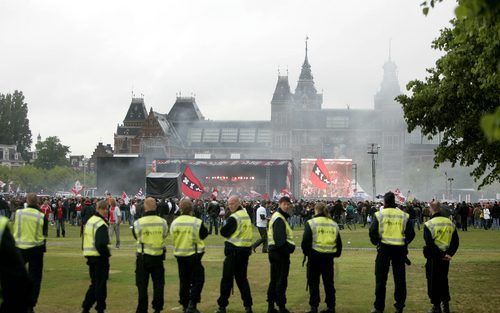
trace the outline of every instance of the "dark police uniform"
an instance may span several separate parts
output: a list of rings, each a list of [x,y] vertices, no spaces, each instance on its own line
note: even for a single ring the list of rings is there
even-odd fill
[[[156,313],[163,310],[164,302],[164,290],[165,282],[163,261],[165,260],[166,244],[166,240],[168,233],[168,226],[166,220],[158,216],[156,211],[151,211],[145,213],[141,218],[134,222],[133,235],[137,242],[136,275],[136,285],[138,289],[138,300],[137,313],[147,313],[148,309],[148,285],[150,275],[153,283],[153,299],[152,306]]]
[[[38,207],[29,207],[22,209],[17,209],[15,216],[15,220],[13,226],[13,234],[16,242],[16,246],[21,253],[25,264],[28,263],[28,274],[33,285],[31,296],[27,300],[29,308],[33,309],[37,303],[40,291],[43,269],[43,257],[46,250],[45,239],[48,233],[48,223],[47,219],[43,213],[39,211]]]
[[[0,216],[0,313],[9,313],[11,312],[24,313],[28,312],[28,304],[24,296],[31,293],[31,284],[22,258],[15,246],[15,242],[8,225],[9,221],[6,217]]]
[[[89,269],[89,274],[91,279],[91,283],[86,293],[84,300],[82,304],[83,312],[88,313],[96,302],[95,310],[100,313],[104,312],[106,308],[107,286],[107,281],[109,277],[109,258],[111,255],[108,247],[109,243],[108,226],[107,220],[97,212],[86,222],[83,234],[83,254],[86,258]]]
[[[233,280],[235,280],[240,292],[242,298],[246,313],[252,312],[251,308],[253,303],[249,283],[247,277],[247,270],[249,257],[251,254],[251,249],[253,236],[252,223],[247,211],[240,206],[226,221],[226,223],[220,230],[221,235],[227,238],[225,242],[225,258],[223,266],[223,274],[220,285],[220,296],[217,301],[220,308],[215,312],[222,313],[226,312],[225,308],[227,307],[230,294],[233,287]]]
[[[369,235],[372,243],[377,246],[377,256],[375,264],[375,268],[376,284],[374,308],[373,312],[383,312],[385,307],[386,286],[390,264],[392,263],[392,267],[395,284],[395,291],[394,295],[396,304],[394,304],[397,313],[403,312],[407,293],[406,284],[405,263],[408,251],[406,246],[415,238],[415,233],[408,214],[396,208],[385,208],[375,214],[375,218],[370,227]]]
[[[289,215],[280,209],[272,215],[269,225],[268,232],[268,255],[270,263],[270,281],[267,293],[267,300],[269,307],[267,311],[271,313],[276,312],[273,304],[277,304],[281,312],[289,312],[285,307],[286,303],[286,293],[288,278],[290,263],[290,254],[294,252],[295,248],[295,244],[293,240],[293,232],[287,221]]]
[[[425,223],[424,232],[424,238],[426,246],[424,248],[424,255],[427,259],[426,266],[426,274],[428,291],[428,295],[433,306],[430,312],[441,313],[441,302],[443,305],[443,312],[448,313],[450,297],[448,281],[448,276],[450,261],[443,259],[445,255],[453,256],[456,252],[459,246],[459,238],[455,226],[449,218],[444,217],[439,213],[435,213],[430,220]]]
[[[305,225],[302,243],[301,245],[304,255],[308,257],[307,270],[307,280],[309,289],[310,297],[309,303],[311,307],[310,313],[316,313],[320,302],[320,292],[319,288],[320,282],[320,277],[322,277],[325,293],[325,301],[328,309],[321,311],[323,313],[335,313],[335,307],[334,268],[334,257],[340,257],[342,250],[342,243],[337,223],[332,219],[320,214],[309,220]]]
[[[201,262],[204,252],[205,245],[203,241],[209,234],[201,219],[188,215],[181,215],[174,220],[171,225],[170,232],[173,238],[174,249],[173,253],[177,260],[178,266],[180,287],[179,288],[179,302],[183,307],[185,313],[195,313],[199,312],[196,307],[201,299],[201,293],[203,288],[205,275],[204,268]]]

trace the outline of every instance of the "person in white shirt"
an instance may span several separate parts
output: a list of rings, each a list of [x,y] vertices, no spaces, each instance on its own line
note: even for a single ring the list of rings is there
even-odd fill
[[[136,210],[135,200],[131,202],[130,210],[129,221],[129,225],[131,229],[133,228],[133,224],[135,220]]]
[[[491,226],[490,222],[491,218],[490,211],[488,207],[489,206],[485,206],[483,210],[484,224],[484,229],[488,230]]]
[[[252,246],[253,252],[256,252],[257,247],[263,244],[262,253],[267,253],[268,248],[267,229],[268,222],[269,218],[268,217],[267,210],[265,207],[265,202],[262,202],[260,206],[258,208],[257,207],[255,221],[256,219],[256,225],[260,234],[261,238],[256,241]]]

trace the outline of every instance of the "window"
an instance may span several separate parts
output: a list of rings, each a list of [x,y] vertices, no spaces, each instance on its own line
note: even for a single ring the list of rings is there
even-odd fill
[[[201,142],[202,130],[203,129],[196,128],[192,128],[194,129],[190,129],[189,134],[189,142]]]
[[[203,142],[219,142],[219,136],[220,130],[218,129],[204,129],[203,136]]]
[[[329,128],[348,128],[349,126],[349,118],[345,116],[327,116],[326,119],[326,127]]]
[[[236,128],[231,128],[227,129],[222,129],[221,136],[221,142],[233,142],[231,143],[237,142],[238,136],[238,129]]]
[[[256,129],[252,128],[244,128],[239,130],[239,142],[242,143],[251,143],[255,142],[255,137]]]
[[[268,129],[259,129],[258,132],[257,138],[257,142],[262,143],[270,143],[271,139],[271,131]]]

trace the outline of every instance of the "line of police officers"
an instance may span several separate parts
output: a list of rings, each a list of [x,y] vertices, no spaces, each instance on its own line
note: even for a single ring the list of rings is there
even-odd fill
[[[0,312],[33,312],[39,295],[47,230],[47,218],[38,210],[36,194],[28,194],[28,208],[17,210],[13,228],[13,239],[5,218],[0,218]],[[413,239],[415,235],[407,214],[396,208],[393,193],[389,192],[384,196],[384,208],[376,214],[376,219],[370,229],[370,238],[378,250],[375,267],[376,285],[373,313],[384,312],[385,290],[389,267],[392,263],[395,285],[396,312],[403,312],[406,296],[405,265],[407,261],[407,246]],[[322,203],[316,203],[315,216],[306,223],[301,248],[308,259],[307,270],[307,280],[310,296],[310,313],[317,313],[320,301],[319,292],[320,276],[324,281],[326,309],[322,313],[335,313],[335,297],[333,259],[341,255],[342,245],[338,226],[329,216],[326,206]],[[134,223],[133,234],[137,241],[136,280],[138,291],[138,301],[137,312],[147,312],[148,304],[147,289],[150,275],[153,282],[153,297],[152,306],[155,312],[162,312],[164,303],[164,269],[163,265],[168,227],[166,221],[156,215],[156,201],[149,197],[144,203],[145,215]],[[183,307],[183,312],[198,313],[197,307],[204,284],[204,269],[201,262],[205,246],[203,240],[209,234],[201,220],[193,216],[193,203],[188,197],[180,202],[181,215],[172,222],[170,229],[174,244],[174,255],[177,259],[180,285],[179,292],[179,302]],[[242,208],[238,197],[231,197],[228,202],[231,214],[220,233],[226,238],[223,269],[217,313],[225,313],[234,279],[239,289],[246,313],[252,312],[252,298],[247,276],[248,259],[251,253],[252,239],[252,226],[248,213]],[[458,236],[452,221],[441,215],[439,203],[432,203],[431,208],[434,217],[426,223],[424,233],[428,294],[433,306],[430,312],[449,312],[450,297],[447,278],[450,260],[458,248]],[[87,260],[91,282],[82,305],[83,312],[89,312],[94,305],[97,312],[105,312],[110,257],[107,214],[108,204],[104,200],[97,203],[96,213],[86,223],[83,235],[83,253]],[[288,197],[282,197],[279,202],[279,209],[272,215],[268,229],[270,272],[270,283],[267,291],[268,313],[287,313],[286,302],[286,293],[291,254],[295,248],[292,230],[287,221],[291,202]],[[28,301],[19,295],[28,292]],[[14,238],[17,249],[13,248]],[[25,263],[29,264],[27,273]]]

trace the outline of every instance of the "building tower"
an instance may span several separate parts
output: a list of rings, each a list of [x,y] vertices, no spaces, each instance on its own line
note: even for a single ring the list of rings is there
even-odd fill
[[[311,67],[308,60],[308,42],[309,38],[306,36],[305,45],[305,58],[302,67],[297,86],[295,90],[294,99],[295,105],[297,109],[310,110],[320,110],[323,100],[322,94],[318,94],[314,83],[314,79],[312,74]]]

